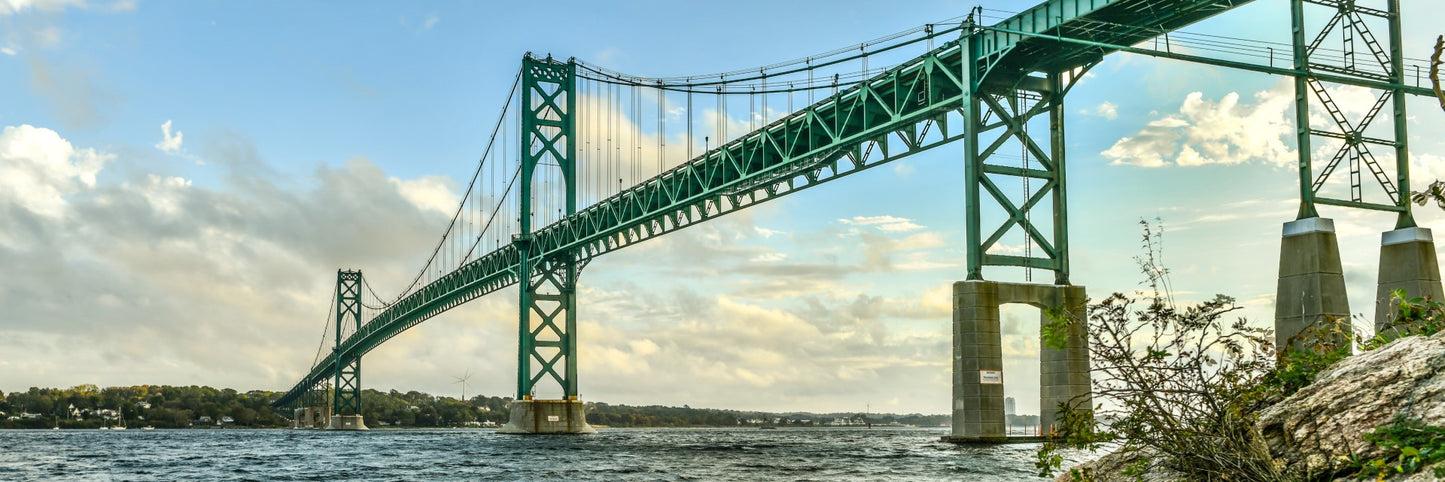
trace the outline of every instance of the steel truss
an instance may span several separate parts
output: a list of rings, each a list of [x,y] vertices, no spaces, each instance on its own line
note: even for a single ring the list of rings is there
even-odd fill
[[[1309,73],[1294,76],[1299,163],[1300,205],[1298,219],[1317,217],[1316,204],[1385,211],[1398,213],[1396,229],[1415,226],[1409,200],[1409,175],[1403,57],[1398,0],[1388,0],[1384,10],[1359,6],[1352,0],[1291,0],[1295,70]],[[1345,114],[1326,88],[1326,81],[1315,73],[1386,83],[1395,88],[1374,89],[1378,96],[1368,112],[1353,121]],[[1310,42],[1306,42],[1305,3],[1331,8],[1335,12]],[[1344,199],[1322,196],[1321,192],[1338,168],[1348,160],[1350,198]],[[1331,139],[1341,144],[1333,156],[1316,171],[1312,146],[1315,138]],[[1368,135],[1367,130],[1387,105],[1391,105],[1392,138]],[[1370,149],[1370,144],[1395,150],[1395,179],[1387,174]],[[1362,169],[1368,169],[1375,184],[1384,192],[1387,202],[1367,201],[1363,192]],[[1316,99],[1334,124],[1329,128],[1317,128],[1310,125],[1311,95]],[[1328,61],[1318,50],[1337,30],[1340,34],[1343,56]],[[1384,19],[1389,29],[1389,51],[1385,49],[1371,32],[1366,18]]]
[[[1138,49],[1130,46],[1228,10],[1250,0],[1048,0],[992,27],[973,25],[958,39],[790,114],[580,211],[575,209],[574,123],[576,64],[528,56],[523,62],[523,125],[521,234],[511,244],[494,250],[392,303],[343,341],[274,405],[286,405],[351,361],[412,326],[473,299],[513,284],[521,284],[518,398],[530,395],[535,384],[549,377],[563,386],[566,396],[575,396],[574,341],[569,323],[577,272],[587,260],[623,247],[965,138],[969,197],[969,279],[981,278],[983,265],[1053,269],[1057,284],[1069,281],[1063,143],[1063,96],[1084,71],[1110,52],[1126,51],[1207,63],[1210,59]],[[567,197],[566,216],[547,226],[531,227],[532,178],[537,167],[561,169]],[[1021,140],[1034,167],[988,162],[997,149],[981,143],[980,133]],[[1041,255],[1019,257],[987,253],[1003,232],[1021,228]],[[1009,215],[1004,224],[984,239],[977,210],[984,191]],[[1000,179],[1042,181],[1018,204],[1001,195]],[[1316,77],[1326,81],[1415,91],[1399,84],[1320,71]],[[1048,141],[1019,133],[1028,120],[1048,113]],[[1229,63],[1233,67],[1291,75],[1297,70]],[[1048,204],[1047,223],[1035,225],[1032,210]]]
[[[574,61],[558,62],[550,58],[536,59],[529,55],[523,58],[522,92],[521,215],[520,234],[513,240],[520,254],[516,279],[524,283],[519,293],[518,399],[533,399],[537,382],[548,379],[561,386],[563,399],[577,400],[576,351],[576,281],[581,267],[570,250],[545,252],[534,242],[532,212],[534,176],[539,167],[560,169],[565,191],[565,216],[576,214],[576,157],[575,153],[576,107],[576,65]]]
[[[1089,63],[1060,72],[1052,72],[1042,77],[1026,75],[1003,81],[990,79],[988,60],[979,55],[981,49],[970,39],[964,41],[972,59],[968,87],[963,99],[966,125],[964,139],[967,236],[967,267],[969,280],[983,280],[983,266],[1005,266],[1046,269],[1055,272],[1055,284],[1067,285],[1069,271],[1064,130],[1064,96],[1095,63]],[[984,231],[982,223],[982,192],[987,192],[995,205],[1004,211],[1008,217],[994,230]],[[1026,235],[1024,255],[989,253],[1015,227]],[[1022,165],[1015,167],[989,162],[1010,139],[1023,145]],[[1009,179],[1024,186],[1025,194],[1021,203],[1015,203],[994,179]],[[1042,143],[1028,128],[1029,122],[1039,115],[1048,115],[1049,125]],[[1048,198],[1046,218],[1050,234],[1046,236],[1035,225],[1032,214]],[[1033,256],[1030,246],[1037,246],[1043,256]],[[1043,181],[1036,189],[1029,185],[1031,180]],[[994,136],[990,142],[982,142],[986,133]]]
[[[360,353],[353,356],[339,356],[340,363],[335,364],[332,405],[332,415],[361,415],[361,382]],[[361,304],[362,272],[354,270],[339,270],[337,275],[336,296],[336,344],[334,350],[339,353],[342,346],[344,323],[351,322],[359,330],[361,326]]]

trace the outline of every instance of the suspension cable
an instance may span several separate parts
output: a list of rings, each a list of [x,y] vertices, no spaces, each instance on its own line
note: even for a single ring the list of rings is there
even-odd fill
[[[336,299],[336,290],[333,288],[331,301],[328,304],[328,311],[321,335],[321,337],[315,357],[314,357],[312,366],[313,370],[319,363],[321,354],[326,343],[326,335],[333,321],[332,316],[334,312]]]
[[[458,206],[457,210],[452,217],[446,232],[433,250],[426,263],[406,288],[390,302],[381,302],[383,307],[388,308],[409,294],[415,289],[431,267],[445,243],[465,205],[465,198],[462,204]],[[521,80],[521,71],[519,70],[510,89],[498,121],[495,126],[479,163],[468,186],[467,196],[471,196],[471,190],[476,184],[483,167],[486,163],[486,156],[491,150],[497,138],[497,134],[505,122],[505,117],[510,109],[513,99]]]

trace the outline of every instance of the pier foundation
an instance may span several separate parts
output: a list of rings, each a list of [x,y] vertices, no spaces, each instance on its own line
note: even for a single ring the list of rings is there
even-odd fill
[[[509,421],[497,432],[507,434],[591,434],[597,432],[585,421],[585,405],[579,400],[537,400],[516,400],[509,404],[510,414]]]
[[[1350,314],[1337,239],[1332,219],[1313,217],[1284,223],[1279,265],[1275,320],[1276,347],[1282,355],[1287,349],[1300,349],[1319,341],[1336,348],[1348,347],[1349,321]],[[1312,327],[1320,327],[1317,333],[1305,333]],[[1338,330],[1329,324],[1338,324]]]
[[[1041,328],[1050,322],[1048,310],[1057,308],[1064,315],[1086,320],[1086,294],[1083,286],[1008,283],[979,280],[956,282],[954,288],[953,425],[951,435],[944,440],[959,443],[997,443],[1010,441],[1005,432],[1003,377],[999,306],[1010,303],[1028,304],[1041,309]],[[1086,322],[1068,323],[1065,348],[1052,348],[1043,343],[1040,333],[1040,422],[1046,433],[1058,423],[1058,408],[1062,404],[1086,408],[1092,406]]]
[[[1393,291],[1404,290],[1405,298],[1426,297],[1439,301],[1443,299],[1441,276],[1431,229],[1413,227],[1383,232],[1378,269],[1378,285],[1376,301],[1375,327],[1377,333],[1383,333],[1394,324],[1398,303],[1393,300]]]
[[[330,422],[326,429],[331,430],[366,431],[370,429],[364,423],[362,415],[334,415],[330,417]]]
[[[326,428],[329,424],[329,417],[324,407],[304,407],[293,410],[293,428],[300,429],[319,429]]]

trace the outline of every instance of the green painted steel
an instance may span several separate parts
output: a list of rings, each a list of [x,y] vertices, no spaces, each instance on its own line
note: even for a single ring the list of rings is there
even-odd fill
[[[957,110],[962,90],[959,73],[963,67],[956,40],[745,135],[599,203],[531,233],[523,243],[514,242],[465,265],[397,301],[340,344],[337,351],[320,361],[302,381],[273,405],[287,405],[316,380],[332,372],[339,353],[343,359],[361,355],[416,324],[470,300],[518,282],[523,264],[527,273],[541,273],[544,261],[569,252],[577,263],[644,240],[837,179],[957,140],[964,129],[948,125],[947,114]],[[525,261],[521,245],[527,245]]]
[[[1053,270],[1056,283],[1068,283],[1067,211],[1063,140],[1063,96],[1081,73],[1109,53],[1124,51],[1209,63],[1186,55],[1145,51],[1129,46],[1244,4],[1250,0],[1050,0],[991,27],[973,26],[958,39],[737,138],[603,201],[576,212],[570,192],[567,217],[533,231],[528,208],[523,236],[398,300],[343,341],[275,405],[286,405],[335,371],[339,361],[348,363],[415,324],[490,292],[527,280],[520,309],[522,340],[518,363],[538,362],[538,370],[519,370],[518,396],[527,395],[542,376],[556,380],[570,397],[576,393],[575,361],[567,355],[563,374],[556,371],[561,359],[538,353],[537,327],[558,328],[557,316],[545,317],[534,327],[526,320],[540,290],[561,295],[575,288],[576,270],[586,259],[961,139],[965,140],[969,275],[981,277],[983,266],[1018,266]],[[982,143],[981,133],[1022,140],[1042,169],[1015,167],[986,162],[996,148]],[[988,247],[1010,228],[1022,228],[1043,254],[1034,258],[989,254]],[[1043,182],[1023,203],[1008,203],[993,178],[1031,179]],[[1007,212],[1008,220],[984,239],[979,211],[985,191]],[[538,76],[576,76],[573,64],[528,58],[523,66],[539,67]],[[1048,147],[1019,128],[1028,118],[1048,114]],[[574,300],[558,299],[556,304],[567,307],[562,333],[547,335],[575,350],[572,338]],[[1050,237],[1032,226],[1030,210],[1048,207],[1053,230]],[[550,147],[546,154],[570,160],[571,143]],[[1242,65],[1238,67],[1288,75],[1304,70]],[[1357,85],[1392,85],[1390,79],[1349,79]],[[1022,94],[1034,96],[1030,106],[1016,110],[1011,102]],[[554,106],[558,121],[575,106]],[[1315,77],[1328,80],[1346,76],[1320,71]],[[530,199],[530,182],[523,182],[524,199]],[[963,122],[949,123],[953,114],[962,114]],[[559,122],[554,136],[571,124]]]
[[[551,58],[535,59],[529,54],[523,58],[521,87],[522,91],[521,214],[520,234],[512,241],[522,256],[517,266],[517,279],[526,281],[519,293],[519,326],[517,399],[533,399],[535,385],[545,377],[555,381],[563,390],[563,399],[577,399],[576,355],[576,282],[578,267],[575,254],[569,250],[547,250],[533,239],[533,178],[538,168],[556,168],[562,173],[566,216],[576,214],[576,65],[574,61],[558,62]]]
[[[1398,189],[1396,203],[1402,209],[1397,217],[1396,230],[1417,226],[1412,213],[1410,198],[1409,157],[1406,102],[1404,90],[1396,88],[1391,91],[1396,155],[1396,169]],[[1390,52],[1391,82],[1397,85],[1404,84],[1405,72],[1401,23],[1401,12],[1398,0],[1387,0],[1387,17],[1391,48]]]
[[[361,415],[361,371],[360,367],[361,355],[347,356],[340,354],[341,363],[333,364],[334,387],[332,409],[332,415]],[[339,270],[337,274],[336,295],[336,332],[336,347],[342,346],[343,324],[350,322],[359,330],[361,326],[361,305],[362,273],[358,271]]]
[[[1292,40],[1294,51],[1294,78],[1299,165],[1300,199],[1299,219],[1319,216],[1316,204],[1397,213],[1397,228],[1415,227],[1409,197],[1408,134],[1406,124],[1405,95],[1433,95],[1429,90],[1404,85],[1404,69],[1398,0],[1387,0],[1385,10],[1357,6],[1354,1],[1326,0],[1291,0]],[[1351,46],[1358,40],[1370,54],[1365,62],[1374,62],[1385,74],[1356,68],[1353,46],[1342,59],[1343,65],[1330,64],[1312,54],[1337,27]],[[1365,87],[1381,91],[1373,107],[1360,118],[1351,119],[1338,107],[1324,82]],[[1347,161],[1349,168],[1350,199],[1327,198],[1320,192],[1339,166]],[[1306,3],[1326,7],[1333,14],[1312,41],[1307,42]],[[1393,139],[1382,139],[1364,134],[1388,103],[1392,104]],[[1395,150],[1396,175],[1393,180],[1386,174],[1368,147],[1372,144]],[[1362,168],[1368,169],[1378,187],[1382,189],[1390,203],[1366,201],[1363,194]],[[1314,163],[1315,147],[1314,141],[1317,137],[1339,141],[1340,146],[1333,156],[1321,165]],[[1374,37],[1364,19],[1373,16],[1388,22],[1390,47],[1387,52]],[[1316,128],[1310,125],[1311,94],[1333,124],[1332,128]]]

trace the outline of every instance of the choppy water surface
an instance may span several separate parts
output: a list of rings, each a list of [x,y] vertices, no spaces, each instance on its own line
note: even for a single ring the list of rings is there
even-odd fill
[[[978,481],[1033,480],[1034,444],[963,447],[937,441],[947,429],[782,429],[775,430],[737,429],[602,429],[599,434],[584,436],[514,436],[479,430],[378,430],[362,433],[284,430],[0,431],[0,480],[650,480],[961,480]]]

